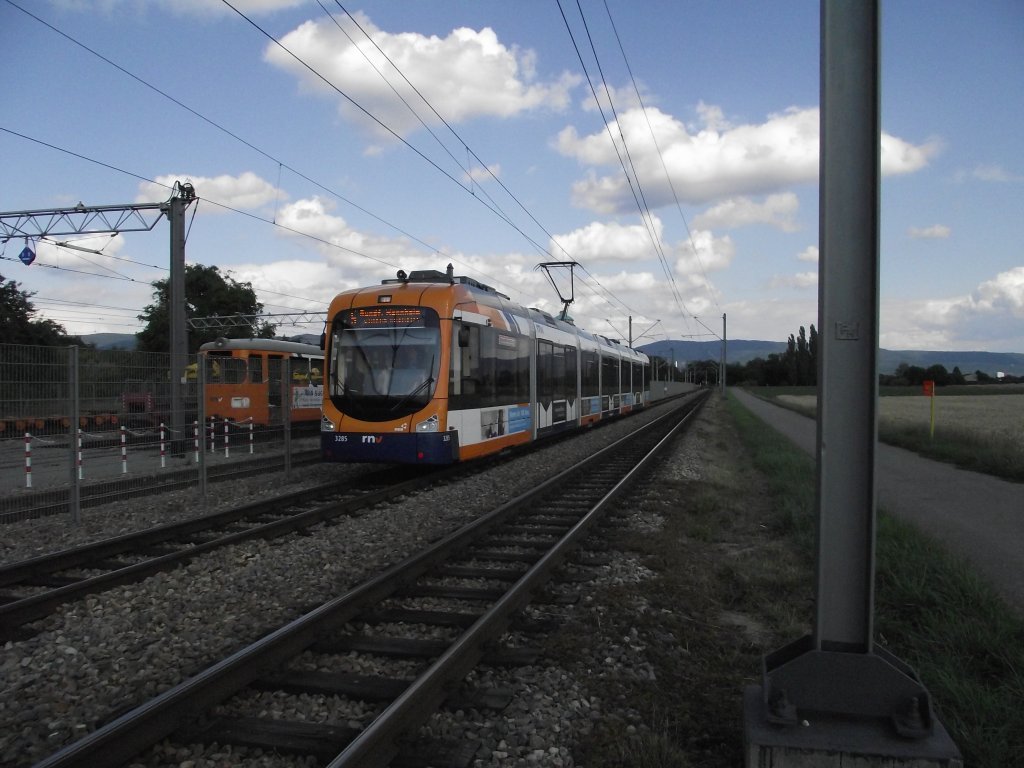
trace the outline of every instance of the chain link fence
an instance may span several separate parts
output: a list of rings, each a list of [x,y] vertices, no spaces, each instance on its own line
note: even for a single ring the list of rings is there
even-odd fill
[[[43,347],[0,344],[0,522],[11,522],[45,515],[66,514],[77,523],[91,506],[138,497],[161,490],[192,489],[202,498],[210,481],[278,471],[289,473],[295,464],[319,460],[318,424],[293,425],[286,407],[272,423],[254,424],[252,418],[205,418],[205,373],[193,354],[185,370],[172,377],[169,354],[73,347]],[[268,387],[281,386],[291,377],[286,359],[280,381],[267,382]]]

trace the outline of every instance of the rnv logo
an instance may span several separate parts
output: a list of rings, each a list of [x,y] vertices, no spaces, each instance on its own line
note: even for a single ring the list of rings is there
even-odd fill
[[[383,440],[383,436],[364,435],[362,438],[362,444],[380,444]]]

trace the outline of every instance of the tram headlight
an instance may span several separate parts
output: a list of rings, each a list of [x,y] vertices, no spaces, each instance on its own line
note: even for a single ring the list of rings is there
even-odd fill
[[[434,433],[438,432],[439,426],[439,417],[435,414],[426,420],[416,424],[416,433]]]
[[[321,432],[335,432],[335,426],[333,422],[325,416],[322,416],[321,421]]]

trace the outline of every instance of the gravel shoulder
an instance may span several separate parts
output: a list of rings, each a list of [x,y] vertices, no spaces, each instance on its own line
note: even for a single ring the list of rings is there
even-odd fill
[[[351,587],[478,515],[609,443],[663,410],[656,406],[632,418],[608,424],[509,461],[469,479],[423,492],[359,517],[317,529],[316,535],[247,542],[206,554],[176,569],[66,605],[42,622],[43,632],[27,640],[6,643],[0,662],[0,766],[27,766],[91,731],[121,711],[134,707],[282,624]],[[537,735],[524,743],[520,723],[477,715],[475,731],[491,733],[481,766],[528,766],[528,755],[555,749],[548,764],[570,766],[576,723],[585,724],[600,705],[582,692],[586,682],[564,680],[558,668],[517,671],[522,686],[552,688],[574,696],[570,702],[554,695],[544,717],[531,695],[517,705]],[[5,559],[11,560],[197,514],[195,492],[184,491],[91,510],[82,526],[75,528],[60,518],[26,521],[5,526]],[[217,486],[217,500],[210,500],[205,511],[281,492],[279,478],[269,477]],[[192,765],[196,768],[231,765],[279,766],[297,764],[264,755],[242,761],[239,756],[176,754],[146,765]],[[288,490],[342,476],[349,468],[334,465],[309,468]]]
[[[880,443],[877,454],[876,487],[879,508],[913,524],[923,532],[939,540],[953,553],[964,558],[995,587],[1000,594],[1015,610],[1024,614],[1024,484],[1015,483],[923,458],[909,451]],[[772,404],[734,387],[731,392],[744,406],[812,456],[815,452],[816,426],[813,419]]]

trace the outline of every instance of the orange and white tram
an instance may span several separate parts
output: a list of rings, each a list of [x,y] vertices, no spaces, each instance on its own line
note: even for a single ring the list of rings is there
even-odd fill
[[[441,464],[476,458],[642,407],[650,398],[650,366],[646,355],[536,309],[523,308],[492,288],[467,277],[454,275],[450,266],[447,271],[416,271],[383,281],[381,285],[344,292],[334,299],[328,312],[325,340],[326,377],[322,410],[322,453],[325,461]]]
[[[284,398],[289,397],[290,423],[315,422],[320,419],[320,409],[323,398],[323,351],[316,345],[273,339],[221,339],[200,346],[200,358],[204,361],[205,391],[204,403],[206,416],[238,422],[250,422],[257,426],[280,425],[284,417]],[[289,386],[284,386],[285,360],[288,361]]]

